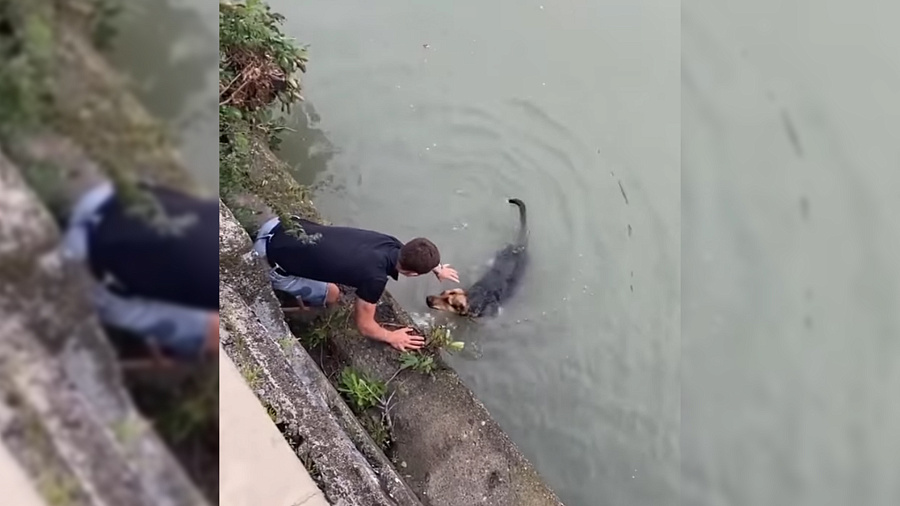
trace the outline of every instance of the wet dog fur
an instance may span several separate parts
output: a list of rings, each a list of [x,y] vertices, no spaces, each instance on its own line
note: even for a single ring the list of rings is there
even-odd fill
[[[520,199],[509,199],[509,203],[519,206],[520,228],[516,241],[497,252],[488,271],[474,284],[467,289],[457,288],[444,291],[437,295],[426,296],[426,303],[429,308],[454,313],[461,316],[476,318],[484,316],[495,316],[499,311],[500,305],[514,293],[523,275],[527,261],[527,245],[528,235],[526,206]]]

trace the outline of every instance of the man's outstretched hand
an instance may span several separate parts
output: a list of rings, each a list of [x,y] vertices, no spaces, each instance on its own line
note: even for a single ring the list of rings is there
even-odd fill
[[[386,342],[399,351],[416,350],[422,348],[425,343],[424,337],[414,333],[414,329],[406,327],[388,333],[386,337]]]
[[[443,264],[436,267],[435,274],[439,281],[445,281],[447,280],[459,283],[459,276],[457,271],[448,264]]]

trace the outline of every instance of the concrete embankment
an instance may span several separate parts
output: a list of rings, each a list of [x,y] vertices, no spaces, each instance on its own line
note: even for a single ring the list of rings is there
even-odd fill
[[[275,424],[260,407],[259,402],[230,358],[222,351],[219,362],[221,396],[229,401],[221,404],[220,439],[221,474],[220,505],[225,506],[328,506],[327,502],[301,462],[288,446]]]

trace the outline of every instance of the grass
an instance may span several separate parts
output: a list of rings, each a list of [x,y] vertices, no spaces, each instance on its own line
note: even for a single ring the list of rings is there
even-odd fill
[[[344,397],[357,414],[363,413],[365,411],[378,405],[383,398],[386,392],[386,383],[375,379],[351,367],[345,367],[342,371],[338,379],[338,390]]]
[[[289,353],[293,350],[297,343],[296,338],[292,335],[288,335],[278,339],[279,345],[284,352]]]
[[[256,389],[259,385],[262,380],[261,376],[262,372],[261,368],[257,365],[254,364],[246,367],[242,370],[242,375],[246,382],[251,388]]]
[[[157,418],[158,428],[168,439],[177,445],[217,424],[218,406],[218,378],[218,374],[208,374],[199,379],[199,383],[193,391],[175,400],[167,412]]]
[[[38,489],[41,495],[47,502],[48,506],[67,506],[73,503],[78,496],[80,490],[78,484],[73,478],[60,476],[53,474],[48,474],[40,477],[38,484]]]
[[[300,340],[307,350],[312,350],[325,344],[329,336],[335,332],[346,328],[350,318],[351,314],[349,307],[345,306],[341,306],[326,311],[325,315],[314,325],[307,331],[303,332],[300,336]]]
[[[266,412],[269,417],[273,422],[277,422],[278,418],[277,412],[275,408],[271,405],[267,403],[264,404],[266,411]]]

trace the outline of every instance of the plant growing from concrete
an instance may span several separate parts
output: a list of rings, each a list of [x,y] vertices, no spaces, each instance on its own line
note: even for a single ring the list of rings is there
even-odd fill
[[[385,394],[386,390],[386,383],[372,378],[365,374],[351,367],[345,367],[341,373],[338,382],[338,390],[346,399],[357,414],[361,414],[370,408],[377,406]]]
[[[402,352],[399,356],[400,367],[391,378],[389,382],[395,378],[401,371],[407,369],[426,374],[431,374],[437,367],[435,356],[441,349],[451,353],[461,351],[464,347],[464,342],[453,340],[451,329],[446,326],[436,326],[429,329],[426,335],[426,345],[422,350]]]
[[[440,325],[430,328],[426,336],[426,344],[425,348],[434,351],[443,349],[449,352],[456,352],[461,351],[464,347],[464,342],[453,340],[452,331],[448,326]]]
[[[400,354],[400,370],[409,369],[422,373],[428,374],[432,373],[436,365],[433,355],[424,353],[407,351]]]

